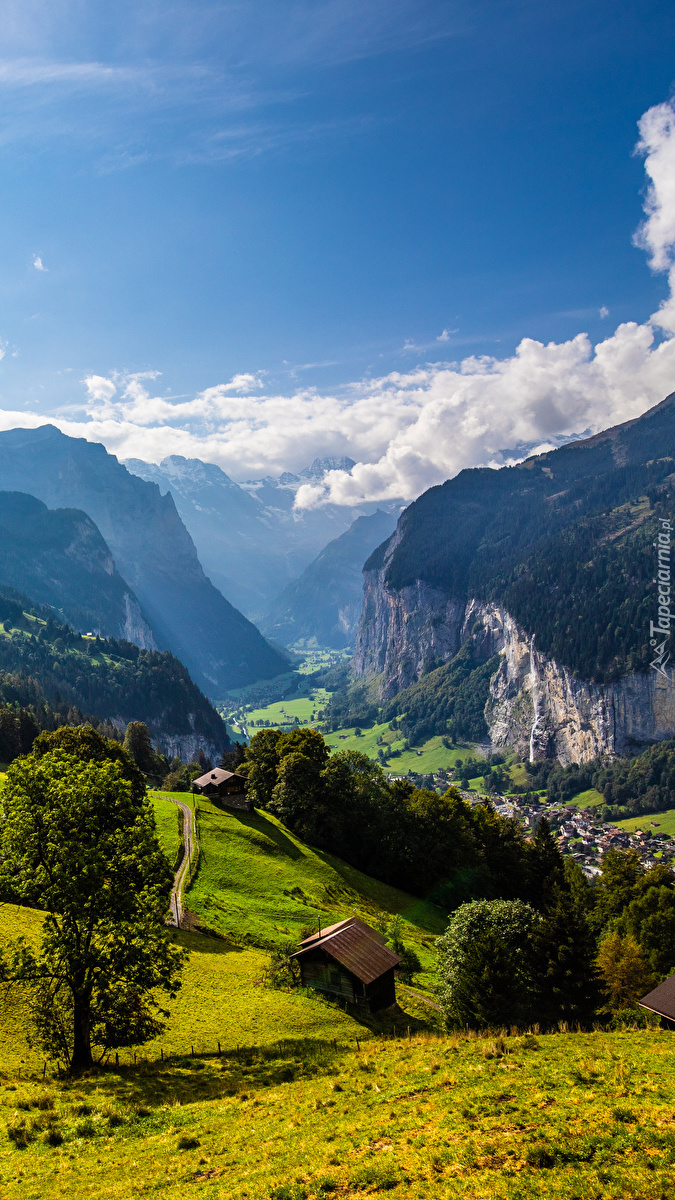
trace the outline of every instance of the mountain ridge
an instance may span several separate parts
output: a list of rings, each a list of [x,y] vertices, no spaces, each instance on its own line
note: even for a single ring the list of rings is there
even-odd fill
[[[98,443],[68,436],[47,424],[36,429],[16,429],[0,433],[0,479],[4,489],[27,492],[52,508],[73,507],[83,510],[97,526],[114,559],[118,571],[138,599],[159,646],[170,650],[184,663],[199,686],[217,699],[228,689],[281,673],[287,666],[284,656],[267,643],[255,626],[227,601],[204,573],[193,542],[170,495],[162,496],[158,486],[134,476]]]

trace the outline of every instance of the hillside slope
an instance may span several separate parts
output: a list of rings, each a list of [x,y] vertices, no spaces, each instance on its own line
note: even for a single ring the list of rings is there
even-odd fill
[[[669,521],[675,492],[675,393],[638,420],[505,469],[471,469],[424,494],[402,514],[395,534],[367,562],[364,609],[353,663],[358,676],[379,675],[382,697],[389,699],[453,657],[472,638],[475,658],[485,660],[502,651],[502,664],[491,682],[485,716],[494,742],[511,744],[534,757],[557,756],[566,761],[584,760],[604,751],[626,752],[632,745],[657,740],[675,733],[675,691],[672,673],[661,678],[651,669],[650,620],[657,616],[656,555],[653,545],[662,518]]]
[[[37,429],[15,429],[0,433],[0,475],[4,488],[30,493],[51,507],[75,507],[84,511],[95,523],[112,553],[117,569],[137,597],[153,630],[157,645],[177,655],[203,690],[218,699],[226,689],[278,674],[286,668],[285,658],[265,641],[257,629],[225,599],[204,574],[194,546],[170,495],[162,496],[157,486],[133,475],[99,444],[68,437],[48,424]]]
[[[82,714],[108,721],[122,731],[131,719],[146,722],[155,742],[169,756],[192,760],[200,748],[214,759],[230,744],[223,720],[190,678],[186,668],[168,652],[145,651],[126,641],[85,638],[68,626],[55,621],[52,611],[34,604],[27,597],[7,589],[0,589],[0,698],[36,712],[45,699],[58,710],[72,706]]]
[[[397,522],[394,514],[378,510],[371,515],[358,517],[343,534],[329,543],[296,580],[287,586],[271,610],[261,622],[262,630],[285,645],[302,641],[341,650],[353,643],[362,607],[363,579],[363,565],[374,549],[390,536]]]
[[[144,648],[157,649],[154,636],[135,596],[116,569],[111,553],[93,521],[83,511],[72,509],[51,510],[33,496],[15,492],[0,492],[0,586],[8,585],[61,612],[63,619],[80,631],[129,640]]]

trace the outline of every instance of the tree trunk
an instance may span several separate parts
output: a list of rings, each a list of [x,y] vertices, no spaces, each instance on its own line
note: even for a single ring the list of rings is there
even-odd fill
[[[69,1074],[74,1075],[93,1066],[90,1038],[91,1015],[89,997],[75,994],[73,1000],[73,1047]]]

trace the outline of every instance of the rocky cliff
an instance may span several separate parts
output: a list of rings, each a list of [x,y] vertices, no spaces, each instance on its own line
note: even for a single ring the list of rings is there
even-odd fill
[[[450,661],[467,641],[473,641],[477,660],[484,661],[499,653],[500,665],[491,678],[485,716],[490,740],[495,747],[511,747],[524,759],[555,758],[564,765],[589,761],[601,753],[627,755],[642,745],[675,735],[675,671],[667,667],[667,677],[653,671],[633,672],[610,684],[596,684],[575,678],[570,670],[537,650],[534,637],[523,631],[506,609],[471,598],[463,602],[422,584],[393,593],[384,586],[382,570],[368,573],[364,588],[365,602],[353,665],[357,676],[379,675],[382,700],[391,698],[442,663]]]
[[[558,757],[563,763],[584,762],[603,752],[624,754],[637,746],[675,735],[675,680],[672,669],[651,670],[650,622],[661,612],[659,590],[665,580],[656,551],[669,539],[675,502],[675,393],[640,419],[509,468],[468,470],[425,494],[404,512],[392,537],[371,556],[364,573],[364,603],[353,663],[357,677],[378,677],[381,699],[389,701],[427,675],[432,677],[417,719],[432,717],[445,733],[445,709],[433,706],[433,672],[471,642],[471,662],[484,664],[499,653],[501,663],[491,678],[484,717],[494,744],[514,746],[525,758]]]

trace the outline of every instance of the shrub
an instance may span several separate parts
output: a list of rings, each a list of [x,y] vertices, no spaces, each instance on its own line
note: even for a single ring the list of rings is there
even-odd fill
[[[57,1126],[52,1126],[45,1134],[43,1139],[46,1144],[53,1147],[59,1146],[63,1143],[64,1139],[63,1133],[61,1131]]]

